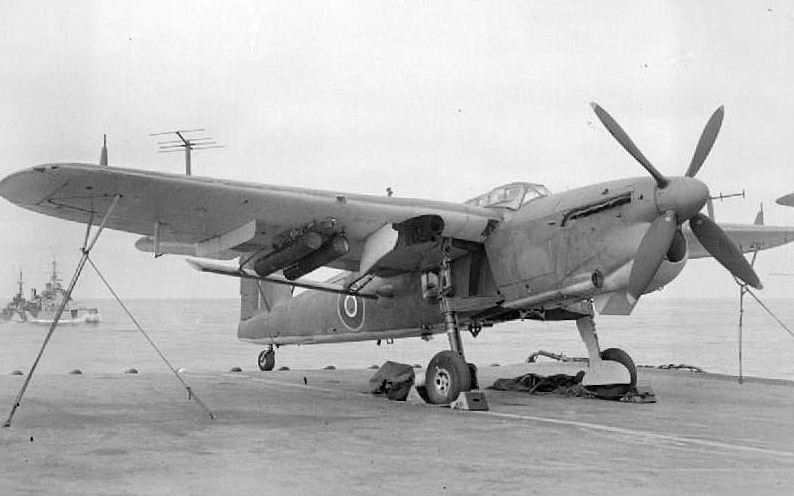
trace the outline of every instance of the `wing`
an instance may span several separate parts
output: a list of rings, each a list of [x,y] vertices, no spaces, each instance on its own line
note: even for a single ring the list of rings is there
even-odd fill
[[[794,228],[775,226],[740,224],[719,224],[723,230],[739,248],[744,253],[765,250],[794,241]],[[711,256],[702,246],[687,225],[684,231],[687,241],[690,259],[707,257]]]
[[[404,271],[416,269],[426,257],[431,244],[426,236],[428,228],[434,235],[478,243],[502,218],[498,211],[458,204],[437,201],[353,194],[286,187],[85,164],[63,163],[42,165],[14,173],[0,181],[0,195],[20,206],[46,215],[83,223],[97,222],[117,195],[119,200],[106,225],[112,229],[143,235],[136,245],[143,250],[224,259],[260,251],[266,253],[292,232],[309,229],[323,229],[343,234],[350,243],[349,253],[327,265],[353,271]]]

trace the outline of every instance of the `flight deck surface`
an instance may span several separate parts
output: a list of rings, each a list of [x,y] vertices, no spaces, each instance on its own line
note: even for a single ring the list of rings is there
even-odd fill
[[[213,422],[196,403],[187,401],[186,392],[173,377],[163,373],[35,376],[10,428],[0,430],[0,475],[4,494],[335,494],[527,494],[544,492],[594,494],[791,494],[794,479],[794,382],[754,379],[739,386],[734,378],[685,372],[640,369],[640,383],[651,384],[660,402],[653,404],[634,404],[580,398],[487,390],[490,412],[466,412],[394,402],[365,393],[373,370],[324,370],[185,374],[186,380],[218,417]],[[565,370],[566,364],[524,364],[480,369],[481,384],[531,371],[550,373]],[[3,375],[0,379],[0,405],[10,406],[24,378]]]

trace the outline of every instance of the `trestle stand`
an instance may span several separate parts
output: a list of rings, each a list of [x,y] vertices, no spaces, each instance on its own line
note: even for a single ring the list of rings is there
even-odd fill
[[[96,243],[100,235],[104,229],[109,218],[118,203],[120,196],[116,195],[100,223],[93,237],[89,243],[89,237],[94,217],[93,211],[87,225],[83,246],[81,250],[82,254],[81,258],[67,288],[64,298],[56,313],[36,358],[28,373],[22,386],[14,402],[7,418],[2,427],[9,427],[17,409],[20,405],[23,396],[43,355],[44,351],[54,332],[59,322],[66,305],[71,299],[71,294],[88,259],[90,252]]]
[[[213,414],[207,407],[195,394],[156,346],[137,321],[129,311],[90,258],[90,253],[104,229],[111,214],[114,210],[121,196],[116,194],[89,243],[89,238],[95,215],[92,211],[86,227],[86,233],[81,251],[82,255],[66,291],[63,301],[57,312],[36,358],[17,396],[7,419],[2,427],[10,427],[13,416],[20,405],[23,396],[42,357],[43,353],[59,322],[66,305],[71,300],[71,294],[86,264],[90,264],[105,285],[139,330],[154,348],[188,392],[189,399],[196,401],[208,414],[211,419],[215,418]]]

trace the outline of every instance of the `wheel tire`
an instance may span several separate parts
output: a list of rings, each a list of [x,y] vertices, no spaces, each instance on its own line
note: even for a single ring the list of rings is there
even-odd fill
[[[471,390],[471,371],[468,365],[458,353],[448,350],[440,352],[433,357],[429,363],[425,378],[425,387],[429,404],[448,404],[457,399],[459,393]]]
[[[261,352],[258,357],[257,364],[261,371],[272,371],[275,366],[275,352],[270,349]]]
[[[629,372],[630,378],[628,384],[618,384],[593,386],[587,387],[588,391],[603,399],[619,399],[636,386],[637,378],[637,369],[630,355],[621,349],[617,348],[609,348],[602,351],[600,355],[602,360],[616,361],[624,366]]]

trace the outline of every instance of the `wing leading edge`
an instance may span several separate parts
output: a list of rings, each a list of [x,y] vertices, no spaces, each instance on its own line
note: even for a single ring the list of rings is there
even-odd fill
[[[411,219],[431,216],[443,220],[441,236],[481,243],[487,230],[502,219],[499,212],[473,206],[438,201],[357,194],[296,188],[76,163],[43,164],[17,172],[0,181],[0,196],[24,208],[53,217],[85,223],[95,214],[102,215],[116,195],[121,197],[107,224],[108,228],[143,235],[136,244],[138,249],[228,260],[242,254],[271,249],[279,237],[290,231],[318,224],[331,225],[351,242],[350,252],[330,266],[357,271],[363,261],[370,268],[388,251],[388,244],[397,240],[390,232]],[[410,265],[411,260],[397,260],[396,269]],[[418,256],[409,252],[408,258]]]
[[[749,224],[727,224],[719,223],[720,227],[737,246],[742,253],[748,253],[765,250],[786,244],[794,241],[794,228],[779,226],[772,226]],[[699,242],[688,226],[684,231],[687,241],[690,259],[710,257],[711,256]]]

